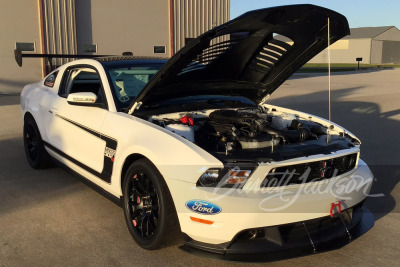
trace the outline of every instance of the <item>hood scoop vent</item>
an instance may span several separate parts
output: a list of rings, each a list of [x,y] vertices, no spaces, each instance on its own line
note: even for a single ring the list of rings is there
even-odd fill
[[[215,60],[220,56],[226,52],[239,43],[241,39],[243,39],[245,35],[241,38],[242,37],[236,38],[232,38],[230,34],[224,34],[226,35],[219,36],[210,40],[210,45],[207,47],[199,54],[184,68],[177,74],[180,75],[185,74],[190,72],[204,69]]]
[[[272,39],[256,54],[254,58],[249,65],[249,69],[262,72],[264,77],[275,65],[293,46],[293,42],[288,38],[284,37],[291,41],[286,42],[276,39]]]

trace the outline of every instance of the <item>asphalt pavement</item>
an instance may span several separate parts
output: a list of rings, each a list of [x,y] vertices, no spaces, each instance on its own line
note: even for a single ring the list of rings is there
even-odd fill
[[[0,94],[0,266],[150,266],[158,265],[167,266],[219,266],[244,265],[244,262],[231,262],[190,254],[175,246],[155,251],[146,251],[137,246],[130,236],[125,223],[122,209],[79,178],[56,167],[46,170],[32,170],[25,159],[22,137],[22,121],[18,96],[8,96]],[[363,236],[341,249],[323,253],[269,263],[245,263],[250,266],[266,265],[279,266],[308,266],[312,265],[347,266],[397,266],[400,261],[400,217],[399,212],[400,190],[400,94],[399,90],[400,78],[400,69],[336,73],[332,77],[332,120],[350,130],[362,140],[361,156],[371,167],[376,177],[372,191],[373,194],[381,194],[385,196],[369,198],[366,204],[376,218],[375,226]],[[273,95],[269,103],[299,110],[324,117],[328,117],[328,77],[324,74],[304,74],[295,75],[281,86]]]

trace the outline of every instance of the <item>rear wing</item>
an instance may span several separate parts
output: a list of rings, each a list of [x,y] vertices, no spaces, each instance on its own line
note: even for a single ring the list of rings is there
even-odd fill
[[[55,58],[70,58],[74,59],[89,58],[94,58],[110,56],[111,55],[82,55],[74,54],[76,55],[56,54],[34,54],[24,53],[19,49],[15,49],[14,51],[15,59],[17,63],[21,68],[22,66],[22,59],[25,58],[46,58],[51,69],[53,68],[52,59]],[[126,54],[128,53],[133,54],[130,52],[125,52],[122,54]]]

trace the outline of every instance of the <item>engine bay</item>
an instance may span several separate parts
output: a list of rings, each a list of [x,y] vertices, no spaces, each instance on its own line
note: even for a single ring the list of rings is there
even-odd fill
[[[331,125],[329,131],[327,127],[312,120],[312,116],[305,118],[295,114],[279,111],[275,108],[258,108],[221,109],[182,113],[175,113],[150,116],[148,120],[194,143],[203,149],[225,162],[264,162],[274,160],[281,160],[316,154],[325,154],[359,145],[358,141],[347,134]]]

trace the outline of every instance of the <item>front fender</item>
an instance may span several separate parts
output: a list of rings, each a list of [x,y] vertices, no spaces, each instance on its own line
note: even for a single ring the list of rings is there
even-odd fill
[[[133,154],[139,154],[147,158],[156,166],[167,182],[171,179],[192,183],[194,184],[200,176],[206,169],[223,167],[223,163],[210,154],[191,142],[178,135],[147,121],[124,113],[109,113],[107,116],[103,125],[103,132],[108,135],[118,139],[117,149],[115,157],[115,163],[112,180],[112,185],[120,184],[122,169],[126,158]],[[115,191],[118,188],[114,187]]]

